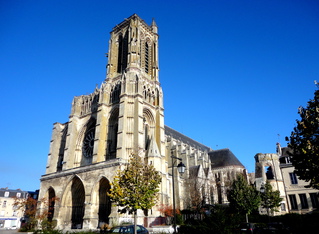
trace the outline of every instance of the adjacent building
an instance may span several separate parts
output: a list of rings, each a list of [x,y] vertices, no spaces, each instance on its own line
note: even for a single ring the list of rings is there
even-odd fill
[[[280,162],[280,167],[282,174],[283,179],[285,186],[285,190],[288,209],[291,213],[297,213],[302,214],[311,212],[314,210],[319,208],[319,201],[318,199],[319,191],[315,189],[311,188],[304,187],[310,184],[303,180],[298,179],[298,176],[294,172],[294,168],[290,160],[290,157],[288,153],[289,149],[288,147],[283,147],[281,148],[279,144],[280,149],[278,152],[280,156],[279,160]]]
[[[14,204],[17,198],[26,198],[28,197],[28,193],[29,192],[20,190],[21,189],[14,190],[6,188],[1,188],[0,191],[0,228],[11,229],[15,228],[19,228],[24,217],[24,210],[19,210],[17,206]]]
[[[255,184],[258,191],[265,185],[266,181],[269,181],[274,190],[279,190],[281,198],[283,199],[279,212],[275,212],[274,215],[279,215],[289,213],[296,213],[303,214],[311,212],[319,207],[318,197],[319,191],[312,188],[305,188],[309,183],[303,180],[298,179],[298,176],[294,172],[294,168],[290,160],[289,151],[289,147],[281,147],[279,143],[277,143],[277,153],[268,153],[264,154],[260,153],[255,155],[256,168],[255,175]],[[262,210],[261,212],[266,212]]]

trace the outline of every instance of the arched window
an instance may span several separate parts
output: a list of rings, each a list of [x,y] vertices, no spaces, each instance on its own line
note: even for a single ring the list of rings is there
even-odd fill
[[[110,120],[109,118],[108,129],[107,145],[106,154],[106,160],[116,158],[117,143],[118,127],[118,121],[119,111],[117,108],[111,115]]]
[[[146,122],[144,125],[144,148],[147,149],[148,149],[149,142],[150,138],[149,140],[149,135],[150,129],[149,131],[149,126]]]
[[[57,171],[61,171],[62,169],[64,159],[64,155],[66,142],[67,133],[68,129],[68,125],[66,125],[66,126],[63,130],[62,134],[61,141],[59,149],[59,156],[57,164]]]
[[[120,99],[121,89],[121,84],[119,83],[117,84],[116,84],[114,88],[111,91],[110,98],[110,102],[114,104],[114,103],[118,103]]]
[[[51,222],[52,222],[54,215],[55,201],[56,197],[54,189],[51,186],[48,191],[49,196],[48,199],[49,199],[48,202],[48,212],[49,210],[47,217],[48,221]]]
[[[118,57],[117,72],[120,73],[121,73],[122,69],[122,65],[123,53],[122,54],[123,48],[123,38],[121,34],[118,39]]]
[[[124,70],[125,70],[127,66],[127,62],[128,44],[128,33],[126,32],[124,37],[124,39],[122,35],[119,36],[118,41],[118,57],[117,72],[120,73]]]
[[[273,171],[271,166],[265,168],[266,170],[266,176],[267,180],[271,180],[275,178],[274,177]]]

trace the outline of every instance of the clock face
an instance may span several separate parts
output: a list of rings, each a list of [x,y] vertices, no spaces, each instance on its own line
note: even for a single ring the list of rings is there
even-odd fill
[[[86,133],[83,143],[82,150],[83,156],[87,157],[88,158],[92,157],[93,153],[94,142],[95,134],[95,129],[93,128]]]

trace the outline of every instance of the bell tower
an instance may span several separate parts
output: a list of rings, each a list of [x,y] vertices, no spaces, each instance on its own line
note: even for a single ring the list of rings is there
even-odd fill
[[[112,209],[111,202],[107,194],[111,186],[110,184],[119,168],[123,168],[129,157],[133,153],[140,155],[148,163],[154,165],[155,169],[161,173],[163,182],[160,186],[160,203],[164,204],[164,200],[168,197],[168,165],[165,156],[167,154],[164,124],[163,92],[159,82],[158,73],[158,30],[154,19],[151,25],[146,24],[138,15],[134,14],[113,28],[110,34],[107,70],[107,74],[99,89],[97,86],[91,94],[74,97],[69,120],[65,123],[55,123],[53,129],[45,175],[41,176],[40,198],[49,197],[54,195],[62,199],[59,205],[55,210],[53,219],[57,221],[57,228],[65,230],[77,228],[93,229],[120,217],[116,209]],[[155,208],[150,213],[155,217],[161,214]],[[144,217],[143,211],[139,216]]]
[[[158,81],[158,41],[157,26],[154,20],[150,26],[145,23],[138,15],[134,14],[123,22],[115,26],[111,33],[111,38],[109,42],[109,54],[108,52],[109,62],[106,69],[108,69],[107,78],[114,78],[133,70],[139,70],[139,73],[149,80]]]
[[[131,153],[134,152],[144,155],[150,163],[154,163],[159,171],[163,171],[162,165],[165,153],[165,139],[163,105],[163,95],[158,76],[158,29],[154,19],[151,25],[147,25],[138,15],[134,14],[114,27],[111,33],[109,44],[107,71],[107,76],[102,88],[108,95],[104,106],[110,109],[110,118],[108,126],[107,152],[107,156],[119,158],[126,160]]]

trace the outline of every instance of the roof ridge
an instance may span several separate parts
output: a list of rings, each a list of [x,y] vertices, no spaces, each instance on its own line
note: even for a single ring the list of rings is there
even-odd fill
[[[191,143],[196,144],[204,148],[209,152],[210,151],[212,151],[212,148],[201,143],[181,133],[176,130],[175,130],[170,127],[166,125],[165,124],[165,129],[167,129],[172,132],[178,135],[180,135],[191,142]]]

